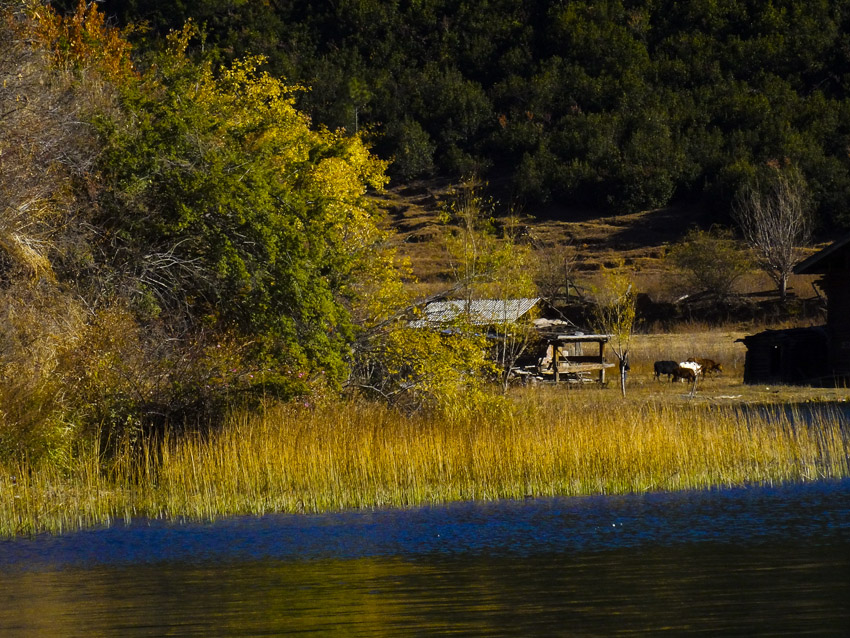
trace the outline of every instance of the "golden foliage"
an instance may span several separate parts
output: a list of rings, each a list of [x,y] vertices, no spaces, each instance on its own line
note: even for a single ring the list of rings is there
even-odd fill
[[[65,70],[96,70],[107,80],[119,83],[135,74],[130,54],[131,46],[127,37],[131,30],[121,30],[109,24],[104,13],[99,9],[97,3],[79,0],[75,12],[65,17],[58,14],[50,5],[37,0],[31,0],[26,4],[24,12],[28,19],[20,23],[22,31],[51,52],[54,65]]]

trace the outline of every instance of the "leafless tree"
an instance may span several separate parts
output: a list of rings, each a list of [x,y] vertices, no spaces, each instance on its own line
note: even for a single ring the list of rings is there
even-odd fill
[[[539,295],[548,301],[551,305],[556,305],[559,299],[568,300],[570,293],[570,289],[576,290],[573,283],[574,275],[574,269],[578,254],[571,242],[565,244],[550,243],[535,245],[535,257],[536,265],[534,277]]]
[[[746,240],[756,252],[759,265],[775,282],[782,301],[786,300],[788,278],[799,258],[799,248],[809,241],[811,234],[810,203],[806,183],[798,168],[789,164],[782,166],[771,163],[767,180],[759,180],[739,192],[733,207],[733,215],[740,227]]]

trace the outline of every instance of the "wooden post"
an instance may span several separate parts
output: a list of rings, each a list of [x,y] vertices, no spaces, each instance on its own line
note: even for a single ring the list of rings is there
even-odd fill
[[[604,340],[600,339],[599,342],[599,363],[602,364],[604,363]],[[605,370],[603,365],[600,370],[599,377],[599,381],[600,385],[604,385],[605,381]]]
[[[554,383],[557,384],[559,383],[559,344],[556,340],[553,344],[553,351],[552,362],[554,374]]]

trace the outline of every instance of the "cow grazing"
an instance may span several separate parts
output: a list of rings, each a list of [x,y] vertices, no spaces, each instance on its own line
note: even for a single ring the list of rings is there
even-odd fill
[[[654,361],[654,373],[656,380],[660,380],[660,375],[668,375],[668,381],[671,380],[679,366],[677,362],[670,360]]]
[[[695,382],[697,377],[701,372],[702,368],[698,363],[690,361],[682,362],[678,364],[676,371],[673,375],[673,378],[677,380],[686,380]]]
[[[717,373],[719,374],[723,372],[722,364],[711,359],[690,357],[687,361],[696,363],[701,366],[701,372],[704,376],[710,373]]]

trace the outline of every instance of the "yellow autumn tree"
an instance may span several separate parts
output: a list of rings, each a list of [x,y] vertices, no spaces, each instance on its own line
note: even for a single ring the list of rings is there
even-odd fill
[[[620,387],[622,396],[626,397],[626,380],[629,369],[629,361],[630,347],[636,312],[636,291],[632,277],[622,269],[622,263],[617,268],[604,272],[600,285],[592,291],[595,303],[595,322],[599,332],[610,336],[609,345],[618,362]]]
[[[492,381],[497,378],[506,388],[509,368],[534,337],[532,327],[499,318],[498,305],[503,303],[506,315],[514,296],[531,296],[534,290],[528,266],[529,250],[516,240],[516,219],[501,220],[501,230],[495,223],[493,203],[481,194],[481,185],[471,181],[460,185],[442,213],[447,253],[456,278],[447,288],[426,299],[413,299],[401,281],[413,279],[408,267],[402,263],[381,272],[393,274],[373,296],[380,308],[374,313],[371,328],[363,332],[358,342],[356,365],[349,385],[376,394],[410,409],[430,407],[451,415],[479,409],[500,402],[492,390]],[[472,300],[488,298],[497,307],[493,321],[485,326],[469,315]],[[437,318],[426,312],[430,303],[437,300],[447,305],[448,311]]]
[[[492,322],[486,326],[469,324],[469,316],[460,315],[461,330],[470,333],[480,333],[484,327],[490,337],[487,346],[503,389],[507,389],[511,369],[516,361],[538,337],[529,319],[537,311],[533,308],[520,323],[513,320],[512,311],[518,300],[536,297],[537,290],[533,280],[532,254],[529,246],[519,241],[522,224],[518,216],[513,213],[500,217],[496,214],[497,203],[483,194],[485,185],[471,177],[458,186],[453,197],[443,210],[442,217],[446,230],[445,243],[459,296],[469,308],[474,300],[488,299],[493,311]]]

